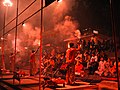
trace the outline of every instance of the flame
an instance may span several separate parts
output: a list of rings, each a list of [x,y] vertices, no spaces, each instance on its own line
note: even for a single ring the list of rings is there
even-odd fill
[[[33,42],[33,45],[36,45],[40,46],[40,41],[41,40],[37,39]]]

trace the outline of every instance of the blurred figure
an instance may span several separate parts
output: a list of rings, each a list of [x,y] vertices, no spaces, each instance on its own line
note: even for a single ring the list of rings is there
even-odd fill
[[[76,63],[78,64],[75,65],[75,75],[81,75],[81,74],[83,71],[83,66],[80,61]]]
[[[88,67],[89,71],[90,72],[88,73],[93,75],[94,73],[98,68],[98,64],[97,60],[98,62],[97,57],[94,53],[92,53],[92,57],[91,57]]]
[[[35,54],[36,54],[38,50],[34,51],[33,49],[30,55],[30,76],[34,76],[36,73],[37,68],[36,65],[36,59]]]
[[[98,69],[99,70],[94,72],[100,76],[102,76],[104,74],[106,61],[105,61],[103,57],[101,57],[100,60],[98,68]]]
[[[75,59],[76,55],[75,57],[76,51],[80,49],[80,45],[79,44],[77,49],[75,48],[74,47],[74,43],[70,43],[66,52],[66,63],[68,64],[67,69],[66,76],[66,80],[67,84],[74,84],[75,76]]]

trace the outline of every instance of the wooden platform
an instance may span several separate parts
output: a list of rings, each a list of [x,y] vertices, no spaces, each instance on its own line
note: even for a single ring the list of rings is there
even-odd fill
[[[104,87],[104,90],[118,90],[118,83],[114,81],[101,81],[101,82],[97,84],[99,88],[99,90],[103,90]]]
[[[96,85],[83,85],[75,86],[65,85],[65,87],[61,88],[56,88],[56,90],[97,90],[98,88],[98,86]]]
[[[73,85],[65,85],[65,87],[60,88],[56,88],[56,90],[94,90],[95,88],[95,90],[99,87],[96,85],[90,85],[90,83],[80,81],[78,82],[74,82],[77,84],[72,86]],[[60,86],[61,86],[61,85],[60,84]]]

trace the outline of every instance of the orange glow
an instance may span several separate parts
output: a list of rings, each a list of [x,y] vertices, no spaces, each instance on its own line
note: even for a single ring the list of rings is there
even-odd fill
[[[1,50],[3,48],[1,47],[0,47]]]
[[[4,6],[12,6],[14,4],[9,0],[5,0],[3,3]]]

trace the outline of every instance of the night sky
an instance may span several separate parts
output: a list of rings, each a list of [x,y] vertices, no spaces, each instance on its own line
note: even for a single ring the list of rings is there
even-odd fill
[[[100,31],[100,33],[110,35],[111,37],[112,33],[111,17],[111,13],[110,4],[109,0],[77,0],[75,1],[79,3],[78,4],[77,6],[73,8],[73,11],[74,13],[71,12],[74,17],[79,21],[80,25],[80,27],[84,29],[85,28],[89,28],[89,27]],[[120,34],[120,33],[118,29],[119,29],[119,22],[118,22],[120,19],[120,3],[119,5],[118,0],[112,0],[115,1],[111,3],[113,3],[113,7],[112,7],[114,10],[114,16],[116,25],[117,33],[118,37]]]

